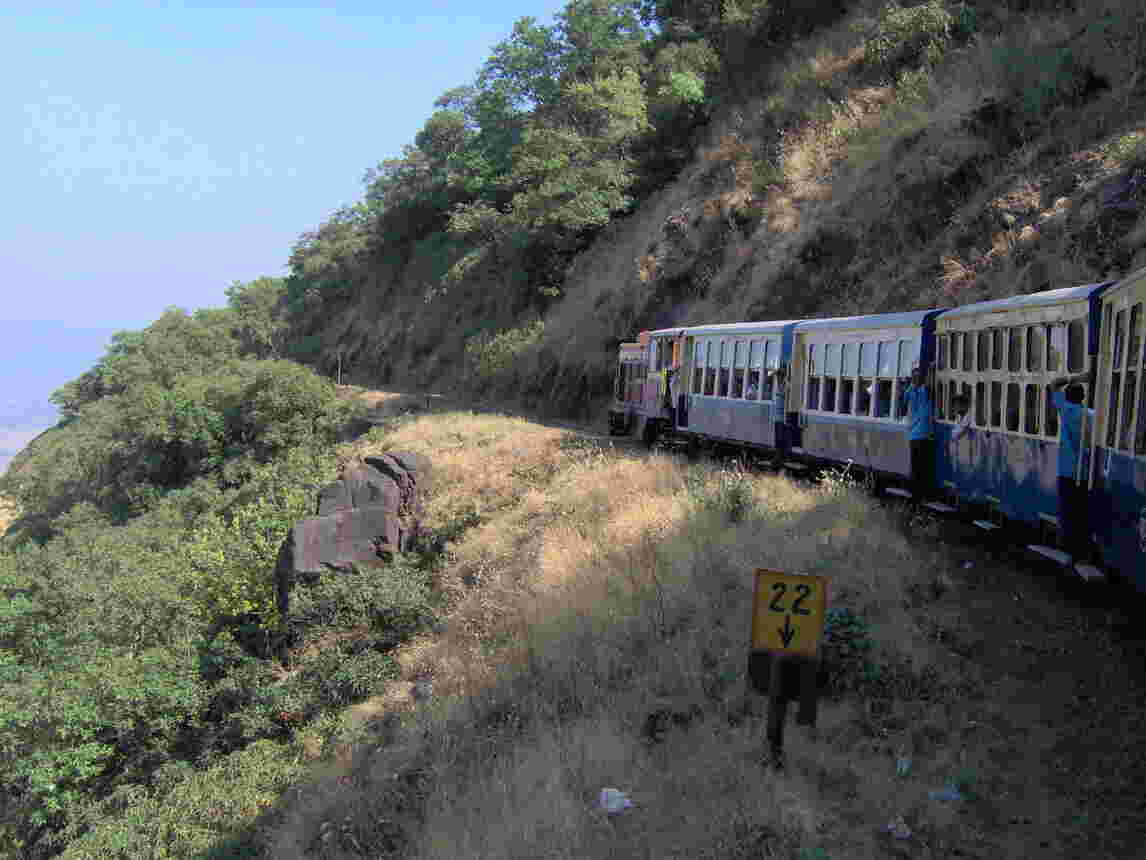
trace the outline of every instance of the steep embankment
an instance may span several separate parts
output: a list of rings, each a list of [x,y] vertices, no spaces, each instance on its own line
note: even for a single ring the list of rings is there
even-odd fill
[[[496,387],[565,409],[578,409],[606,389],[614,345],[642,328],[689,323],[867,312],[948,305],[1116,277],[1146,263],[1146,73],[1146,11],[1134,2],[1111,2],[1074,9],[1070,4],[925,4],[907,8],[863,2],[833,24],[789,44],[760,49],[761,62],[742,71],[758,97],[727,102],[716,112],[694,157],[672,182],[642,199],[634,212],[609,224],[567,267],[552,304],[515,310],[508,274],[491,265],[451,285],[431,280],[416,254],[405,263],[371,264],[370,282],[332,312],[318,329],[321,365],[333,369],[339,350],[357,381]]]

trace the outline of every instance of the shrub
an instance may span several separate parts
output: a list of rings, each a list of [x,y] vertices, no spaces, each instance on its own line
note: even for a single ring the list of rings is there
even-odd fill
[[[468,370],[481,381],[487,383],[505,378],[526,352],[540,343],[544,333],[545,325],[541,319],[520,327],[504,330],[495,334],[481,333],[469,339],[465,348]]]
[[[290,625],[296,632],[307,631],[313,636],[331,628],[346,629],[367,627],[372,633],[376,646],[386,648],[393,647],[415,633],[434,618],[431,597],[429,572],[402,558],[384,565],[364,567],[354,566],[350,571],[322,573],[313,585],[296,587],[292,595]]]
[[[878,670],[869,660],[874,645],[867,622],[847,607],[832,607],[826,612],[823,643],[823,653],[825,662],[831,671],[831,684],[838,689],[854,688],[860,680],[870,680]]]
[[[746,518],[755,505],[754,491],[750,475],[741,468],[720,469],[711,475],[698,474],[689,478],[691,493],[699,509],[714,512],[732,522],[740,522]]]
[[[916,6],[903,7],[894,2],[885,7],[881,14],[875,32],[865,41],[864,58],[867,66],[881,70],[891,78],[899,68],[921,62],[933,66],[941,58],[950,40],[955,20],[940,0],[932,0]],[[966,20],[962,19],[961,26],[966,26]]]

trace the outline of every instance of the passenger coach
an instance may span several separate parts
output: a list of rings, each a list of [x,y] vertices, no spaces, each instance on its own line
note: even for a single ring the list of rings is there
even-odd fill
[[[968,305],[946,311],[937,319],[936,400],[937,479],[956,506],[971,504],[984,510],[989,522],[1005,518],[1049,530],[1058,531],[1057,463],[1060,431],[1057,411],[1051,402],[1051,384],[1057,377],[1094,372],[1099,332],[1098,303],[1109,282],[1049,291]],[[951,442],[956,419],[951,403],[959,393],[971,400],[972,430],[956,443]],[[1085,486],[1087,458],[1081,457],[1077,478]],[[1087,383],[1087,404],[1092,403],[1092,384]]]
[[[918,366],[927,375],[932,361],[934,320],[941,310],[933,310],[804,321],[795,326],[790,400],[795,443],[792,453],[814,460],[853,463],[896,483],[910,475],[910,453],[901,402],[913,370]]]
[[[1146,591],[1146,338],[1144,334],[1146,310],[1146,269],[1140,269],[1101,295],[1101,346],[1098,361],[1096,429],[1093,438],[1092,468],[1090,473],[1091,503],[1090,523],[1105,564],[1126,574],[1140,590]]]
[[[781,450],[787,447],[784,380],[790,360],[795,321],[720,324],[690,327],[681,331],[683,342],[676,397],[675,430],[697,440],[738,443],[750,447]]]

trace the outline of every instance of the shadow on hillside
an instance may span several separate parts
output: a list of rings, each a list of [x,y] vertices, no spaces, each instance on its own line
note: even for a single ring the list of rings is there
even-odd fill
[[[1139,624],[1141,601],[1125,606],[1113,590],[1110,600],[1089,600],[1086,606],[1075,605],[1071,583],[1050,578],[1039,568],[1016,569],[1006,561],[994,561],[983,548],[968,543],[950,552],[973,563],[953,583],[936,571],[919,571],[911,610],[918,618],[940,620],[936,640],[959,680],[976,677],[982,689],[968,697],[966,684],[919,683],[911,695],[874,685],[857,688],[849,684],[833,693],[836,703],[867,702],[847,718],[849,726],[835,728],[845,735],[895,731],[896,708],[908,702],[955,709],[936,733],[986,756],[997,748],[976,736],[970,739],[962,721],[984,709],[1002,733],[1004,749],[1034,741],[1046,755],[1011,772],[1005,761],[984,777],[994,794],[1006,795],[1007,783],[1043,776],[1055,803],[1086,801],[1087,786],[1104,783],[1107,809],[1093,815],[1093,829],[1102,828],[1105,848],[1139,826],[1141,817],[1131,787],[1146,778],[1146,756],[1126,757],[1127,739],[1141,738],[1144,680],[1124,671],[1125,661],[1144,653]],[[328,774],[308,778],[241,830],[220,840],[201,860],[232,858],[335,858],[363,856],[404,856],[420,837],[424,799],[433,789],[424,776],[439,755],[441,738],[417,737],[412,727],[356,748],[348,765],[332,775],[328,765],[316,763],[314,769]],[[529,735],[527,707],[516,709],[528,678],[503,680],[471,700],[472,722],[486,744],[509,751]],[[744,721],[753,733],[763,736],[760,699],[744,695],[743,682],[728,685],[697,711],[689,701],[673,704],[685,717],[675,721],[681,730],[712,720]],[[1017,715],[998,723],[1008,699],[1038,702],[1039,708],[1015,713],[1055,713],[1057,724],[1033,740],[1028,736],[1036,727]],[[1019,837],[997,812],[971,805],[968,812],[993,838]],[[548,701],[551,719],[532,726],[541,735],[584,718],[584,712]],[[396,768],[380,789],[373,755],[388,744],[405,767]],[[747,634],[750,570],[734,594],[719,598],[741,614]],[[1074,820],[1048,835],[1067,849],[1089,833]],[[797,535],[822,524],[817,506],[797,514],[787,525]],[[299,836],[296,853],[273,852],[273,836],[286,826]],[[642,847],[640,831],[618,838],[617,849]],[[1069,780],[1054,771],[1053,762],[1061,757],[1073,765]],[[375,819],[405,823],[405,832],[378,829]],[[1067,672],[1067,682],[1043,688],[1045,680]],[[665,542],[686,533],[693,523],[686,520]],[[1120,762],[1117,780],[1103,776],[1115,761]],[[328,825],[354,813],[345,830]],[[824,732],[820,742],[829,755],[833,736]],[[1099,853],[1091,856],[1132,857],[1132,853]],[[823,785],[824,802],[830,805],[832,788]],[[626,682],[634,687],[643,683],[640,675]],[[477,739],[452,739],[463,747]],[[856,752],[857,767],[865,764],[862,752]],[[892,515],[898,529],[907,521]],[[1076,698],[1092,707],[1075,708]],[[1030,833],[1032,856],[1039,852]],[[1077,738],[1086,738],[1085,753]]]

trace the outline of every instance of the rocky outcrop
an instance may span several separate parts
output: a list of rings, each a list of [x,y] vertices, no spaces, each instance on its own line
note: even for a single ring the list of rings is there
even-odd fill
[[[409,549],[420,531],[424,494],[428,488],[431,470],[430,459],[420,454],[399,451],[370,457],[346,467],[337,481],[321,489],[317,497],[316,516],[298,521],[281,547],[275,572],[278,609],[283,619],[289,618],[291,590],[297,585],[315,582],[323,571],[345,569],[352,564],[379,563]]]

